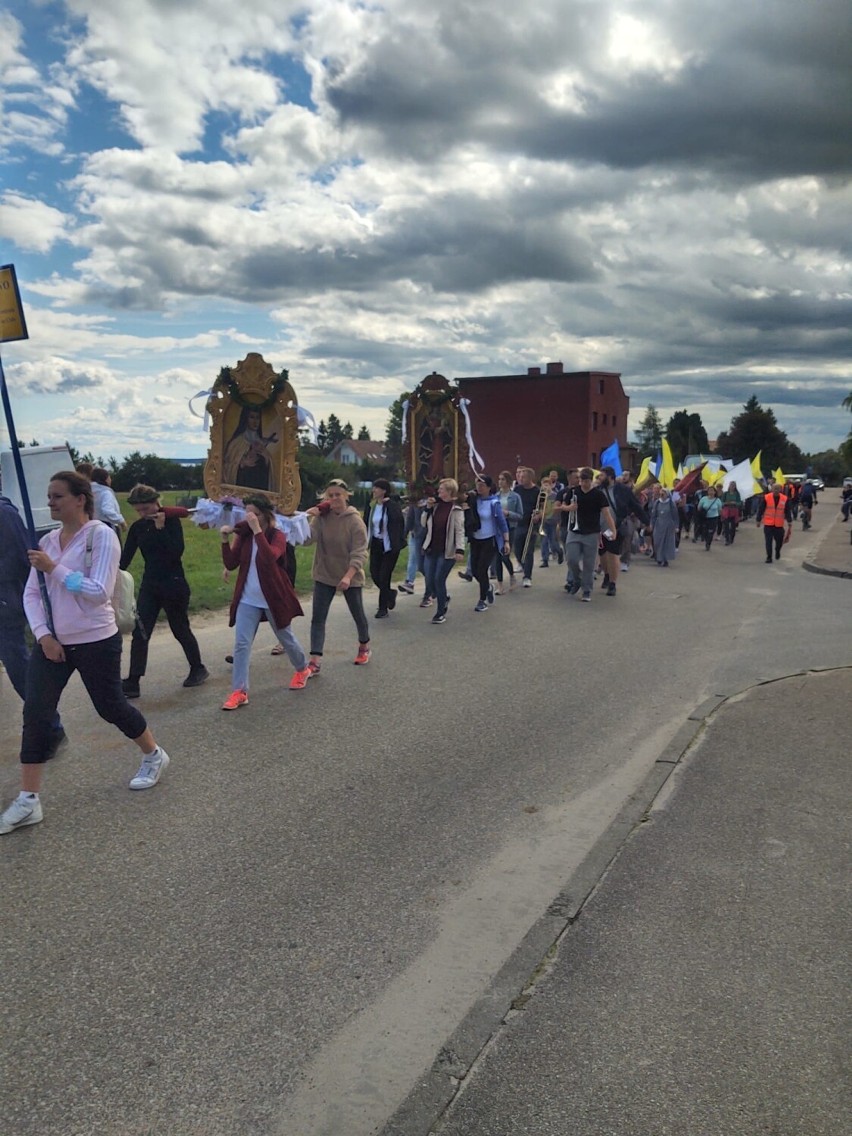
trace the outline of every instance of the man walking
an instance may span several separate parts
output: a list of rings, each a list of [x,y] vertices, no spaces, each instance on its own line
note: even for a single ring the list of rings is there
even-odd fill
[[[590,602],[602,519],[606,528],[614,534],[616,529],[615,520],[606,496],[601,489],[593,485],[591,468],[582,468],[579,474],[579,486],[571,491],[571,500],[562,507],[569,516],[566,547],[571,583],[568,593],[574,595],[580,588],[582,579],[582,602]],[[582,558],[582,576],[580,564]]]
[[[777,483],[772,483],[769,491],[761,499],[758,509],[757,524],[763,523],[766,553],[766,563],[771,565],[773,545],[775,550],[774,557],[776,561],[780,559],[782,546],[791,533],[793,520],[791,504],[789,498],[781,492]]]
[[[514,490],[520,498],[523,508],[523,516],[516,529],[514,555],[521,566],[523,578],[523,587],[530,588],[533,567],[536,541],[536,531],[542,515],[536,510],[539,494],[539,489],[534,480],[534,471],[528,467],[519,467],[517,471],[517,482]],[[524,556],[524,546],[528,546]]]

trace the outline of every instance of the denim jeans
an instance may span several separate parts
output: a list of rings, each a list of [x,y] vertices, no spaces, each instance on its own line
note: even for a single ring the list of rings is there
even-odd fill
[[[310,654],[316,656],[321,656],[323,652],[328,611],[336,593],[335,586],[316,581],[314,583],[310,637]],[[357,628],[359,644],[369,643],[370,639],[369,627],[363,607],[363,589],[359,587],[351,587],[342,593]]]
[[[235,640],[233,670],[233,689],[247,691],[249,687],[249,670],[251,649],[264,609],[240,602],[237,608],[235,623]],[[290,661],[296,670],[303,670],[307,665],[307,655],[290,627],[280,629],[275,626],[274,619],[270,611],[266,608],[266,614],[271,628],[284,649]]]
[[[540,554],[542,563],[547,564],[551,555],[557,555],[559,550],[559,538],[554,518],[544,522],[544,535],[541,540]]]
[[[405,582],[413,585],[418,572],[423,573],[423,542],[425,538],[425,529],[419,534],[410,533],[408,540],[408,558]]]
[[[426,551],[424,555],[424,571],[426,582],[426,594],[437,598],[437,614],[445,614],[448,600],[446,582],[455,562],[455,558],[447,558],[442,555]]]
[[[121,684],[122,635],[117,632],[114,636],[95,642],[64,646],[65,661],[56,663],[47,659],[39,645],[35,645],[29,659],[27,679],[27,695],[24,706],[21,763],[37,764],[45,762],[54,735],[56,711],[61,694],[76,669],[99,717],[120,729],[128,739],[137,739],[147,728],[146,720],[124,695]]]

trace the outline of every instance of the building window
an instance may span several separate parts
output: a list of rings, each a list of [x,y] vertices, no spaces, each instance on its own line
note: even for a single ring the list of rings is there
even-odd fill
[[[607,424],[607,414],[605,411],[602,416],[602,423],[605,427]]]
[[[593,452],[591,456],[591,465],[593,468],[597,468],[598,456],[597,452]]]
[[[603,395],[604,393],[604,381],[603,379],[599,379],[599,394]]]
[[[598,426],[598,412],[593,410],[592,415],[592,430],[597,432]]]
[[[617,423],[617,416],[613,413],[611,422],[613,427],[616,427]]]

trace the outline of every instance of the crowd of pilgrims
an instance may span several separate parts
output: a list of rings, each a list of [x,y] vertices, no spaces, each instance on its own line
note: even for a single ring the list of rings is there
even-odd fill
[[[288,689],[299,692],[322,671],[328,613],[335,596],[343,596],[358,637],[353,663],[363,668],[371,659],[370,624],[363,605],[367,572],[375,587],[377,621],[390,617],[399,595],[413,595],[422,574],[421,608],[432,609],[431,624],[445,624],[450,604],[448,584],[452,571],[478,585],[474,612],[487,613],[499,594],[532,586],[534,571],[566,563],[565,591],[589,604],[597,574],[605,597],[616,597],[619,574],[629,571],[633,556],[647,556],[663,569],[671,565],[683,540],[701,541],[708,552],[717,536],[733,545],[739,523],[755,509],[765,528],[767,563],[780,558],[782,544],[799,507],[806,527],[816,498],[811,487],[767,486],[767,493],[743,502],[733,481],[718,489],[695,480],[684,492],[654,484],[637,488],[630,473],[570,469],[563,484],[556,469],[537,480],[533,469],[522,466],[495,479],[480,473],[465,492],[449,477],[401,502],[386,479],[376,479],[364,512],[353,507],[347,482],[332,478],[317,504],[306,511],[313,547],[310,640],[306,651],[291,625],[303,612],[295,587],[296,560],[269,498],[257,491],[243,497],[244,518],[219,530],[224,579],[237,572],[228,623],[234,628],[231,691],[221,709],[235,711],[249,704],[251,648],[261,622],[267,622],[277,641],[272,654],[286,654],[294,668]],[[0,496],[0,659],[23,702],[20,794],[0,817],[0,835],[42,821],[40,794],[43,766],[67,741],[58,711],[60,695],[76,671],[97,713],[137,745],[143,761],[128,787],[147,790],[157,784],[171,760],[136,707],[148,665],[148,641],[162,611],[190,667],[182,687],[201,687],[210,676],[189,621],[190,586],[183,568],[185,508],[164,506],[157,488],[137,484],[127,498],[138,518],[127,528],[105,470],[92,467],[55,473],[48,486],[48,503],[55,526],[33,550],[14,504]],[[118,570],[128,568],[138,551],[144,564],[126,676],[121,675],[122,642],[112,602]],[[407,545],[406,579],[394,584],[397,562]]]

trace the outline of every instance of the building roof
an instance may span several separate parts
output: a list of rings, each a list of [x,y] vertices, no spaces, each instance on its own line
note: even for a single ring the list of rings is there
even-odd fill
[[[343,446],[347,446],[360,460],[384,461],[385,455],[384,443],[380,441],[344,439],[330,451],[329,457],[334,461],[334,456],[340,452]]]

